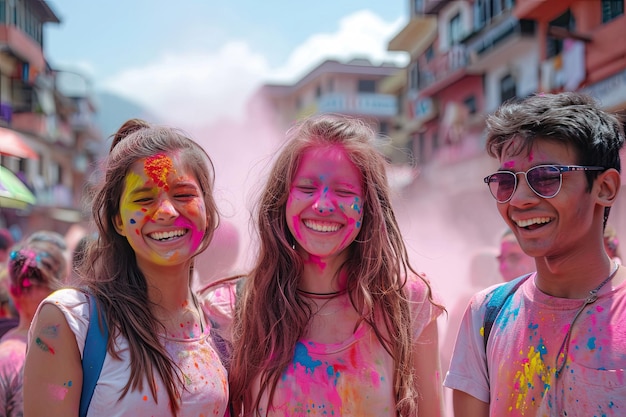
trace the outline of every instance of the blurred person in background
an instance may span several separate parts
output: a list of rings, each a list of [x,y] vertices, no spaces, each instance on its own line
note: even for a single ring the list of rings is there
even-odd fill
[[[524,274],[531,272],[535,270],[535,260],[523,251],[517,239],[510,228],[507,228],[501,237],[500,244],[500,251],[497,257],[500,275],[504,281],[508,282]]]
[[[618,264],[622,264],[621,256],[619,248],[619,240],[615,228],[608,224],[607,224],[604,231],[604,241],[605,249],[608,255]]]
[[[19,319],[18,325],[6,333],[0,340],[0,416],[22,416],[23,410],[22,390],[23,380],[23,366],[25,358],[28,333],[31,321],[40,302],[54,291],[63,285],[62,276],[59,272],[65,269],[65,261],[62,251],[52,242],[36,241],[22,244],[17,246],[12,250],[8,264],[8,271],[11,297],[18,313]]]
[[[8,229],[0,229],[0,338],[9,330],[17,325],[19,321],[17,312],[9,295],[9,281],[7,267],[10,252],[14,242],[11,234]]]
[[[49,243],[54,245],[62,251],[65,261],[62,266],[64,270],[56,271],[66,283],[70,273],[70,265],[71,267],[69,249],[65,237],[60,233],[48,230],[39,230],[26,237],[26,242],[40,242]]]

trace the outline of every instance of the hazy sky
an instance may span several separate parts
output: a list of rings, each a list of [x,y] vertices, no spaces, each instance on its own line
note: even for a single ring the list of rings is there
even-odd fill
[[[244,111],[247,98],[265,82],[295,82],[326,59],[346,60],[356,57],[368,57],[375,65],[388,60],[406,64],[407,55],[387,52],[388,42],[402,29],[408,18],[408,2],[401,0],[320,0],[313,1],[241,0],[224,1],[206,0],[56,0],[48,2],[61,20],[61,24],[48,24],[45,30],[45,55],[52,68],[83,73],[91,79],[95,91],[108,90],[146,107],[164,122],[188,131],[211,155],[216,169],[216,186],[214,191],[223,215],[222,220],[235,224],[243,239],[241,257],[247,257],[249,216],[266,167],[284,133],[268,130],[262,120],[248,120]]]
[[[188,106],[203,110],[203,123],[223,116],[238,117],[247,96],[264,82],[288,82],[296,80],[327,58],[344,59],[357,56],[368,56],[375,64],[387,59],[405,63],[405,54],[387,52],[387,43],[407,23],[408,3],[403,0],[320,0],[312,2],[265,0],[216,1],[212,0],[179,0],[174,2],[162,0],[56,0],[48,2],[61,20],[60,24],[48,24],[45,33],[45,55],[53,68],[78,71],[90,77],[96,90],[108,90],[131,99],[161,115],[167,108],[167,121],[192,128],[198,121],[198,111],[190,112]]]

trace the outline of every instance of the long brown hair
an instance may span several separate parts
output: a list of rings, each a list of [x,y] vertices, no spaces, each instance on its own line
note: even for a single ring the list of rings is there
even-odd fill
[[[386,161],[374,145],[375,135],[372,129],[360,120],[334,115],[323,115],[303,120],[288,133],[288,140],[274,163],[255,211],[258,230],[258,258],[243,288],[243,294],[237,309],[234,333],[234,350],[229,378],[231,398],[237,416],[242,411],[247,415],[252,415],[254,410],[258,410],[262,393],[268,391],[270,404],[282,373],[293,358],[296,342],[303,337],[311,317],[311,309],[296,291],[303,269],[303,261],[291,245],[293,239],[288,229],[285,210],[292,180],[304,153],[310,148],[335,144],[343,147],[363,177],[363,218],[361,230],[350,248],[350,254],[340,270],[347,275],[347,288],[352,303],[361,315],[361,319],[371,326],[382,345],[395,360],[394,386],[399,415],[414,415],[417,407],[411,350],[412,338],[412,321],[408,303],[403,290],[409,273],[422,277],[413,270],[392,208],[386,172]],[[253,399],[252,388],[257,377],[260,382],[260,394]],[[433,302],[428,283],[424,280],[429,289],[429,299]]]
[[[127,239],[116,232],[114,220],[120,209],[120,201],[127,174],[135,161],[160,153],[180,152],[181,158],[189,169],[195,174],[201,188],[206,206],[207,226],[198,254],[208,246],[218,221],[217,207],[213,197],[214,171],[211,160],[202,147],[178,130],[167,127],[151,126],[139,119],[132,119],[125,123],[117,132],[107,160],[105,174],[99,189],[95,193],[92,205],[92,216],[97,229],[97,238],[89,243],[83,261],[79,266],[83,281],[89,291],[97,297],[110,330],[107,350],[115,359],[120,359],[114,341],[120,335],[129,342],[131,375],[120,396],[122,399],[129,391],[142,389],[145,378],[148,382],[152,394],[156,400],[155,370],[166,386],[172,413],[177,416],[181,392],[184,387],[181,373],[169,356],[159,338],[163,331],[162,326],[152,313],[153,307],[148,298],[147,281],[137,265],[134,252]]]

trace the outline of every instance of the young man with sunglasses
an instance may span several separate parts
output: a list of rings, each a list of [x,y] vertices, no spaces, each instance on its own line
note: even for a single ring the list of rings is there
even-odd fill
[[[507,296],[500,297],[502,284],[477,293],[470,302],[459,331],[451,364],[444,385],[452,390],[455,416],[482,416],[625,416],[626,410],[626,271],[609,258],[603,246],[603,230],[620,188],[620,150],[624,143],[623,127],[617,118],[601,110],[593,99],[577,93],[537,94],[517,102],[508,102],[487,119],[487,152],[501,163],[498,171],[485,179],[502,217],[515,234],[524,252],[535,258],[536,270]],[[485,317],[495,303],[499,309],[492,324],[487,325]]]

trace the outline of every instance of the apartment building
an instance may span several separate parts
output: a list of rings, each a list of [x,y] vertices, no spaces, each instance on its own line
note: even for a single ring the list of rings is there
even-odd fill
[[[394,74],[400,69],[395,64],[385,63],[376,66],[366,59],[354,59],[346,63],[327,59],[292,85],[268,84],[261,87],[259,95],[270,108],[274,123],[283,131],[296,121],[304,117],[319,113],[340,113],[362,118],[370,122],[375,130],[386,136],[390,129],[390,124],[397,113],[397,101],[394,95],[379,92],[380,81]]]
[[[13,226],[25,233],[44,228],[64,233],[70,225],[83,219],[80,208],[85,184],[99,152],[98,146],[103,141],[94,121],[95,106],[90,95],[89,83],[83,76],[51,68],[44,55],[44,26],[61,22],[47,2],[38,0],[15,0],[11,1],[0,1],[0,164],[23,181],[34,196],[34,201],[25,205],[13,204],[7,196],[0,198],[0,227]],[[15,155],[11,149],[3,149],[3,144],[8,144],[9,136],[24,149],[29,149],[28,153]]]
[[[506,100],[521,98],[533,93],[581,90],[595,96],[607,110],[626,113],[626,42],[626,18],[624,14],[624,0],[574,0],[552,1],[520,0],[411,0],[407,3],[410,13],[408,23],[388,44],[388,50],[409,52],[410,62],[404,70],[403,81],[392,80],[382,82],[398,97],[400,111],[391,125],[390,137],[411,155],[419,174],[405,193],[429,192],[429,198],[454,203],[463,210],[472,210],[471,221],[481,227],[464,227],[470,232],[482,234],[481,229],[493,230],[501,225],[489,206],[491,202],[481,179],[496,168],[495,162],[486,156],[484,150],[484,118]],[[621,235],[626,233],[626,189],[611,216]],[[454,212],[451,217],[468,218],[467,214]]]

